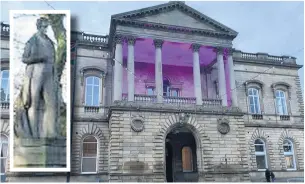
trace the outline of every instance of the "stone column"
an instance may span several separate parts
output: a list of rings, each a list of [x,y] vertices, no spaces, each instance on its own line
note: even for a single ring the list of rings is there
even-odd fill
[[[196,105],[202,105],[202,92],[201,88],[200,71],[199,54],[200,45],[198,44],[192,44],[193,56],[193,73],[194,85],[194,89],[196,100]]]
[[[222,104],[223,106],[227,106],[227,102],[226,85],[225,72],[224,68],[223,53],[223,49],[222,47],[218,47],[217,50],[217,60],[218,78],[219,92],[219,96],[222,100]]]
[[[156,55],[155,56],[155,83],[157,99],[157,103],[163,103],[163,84],[162,67],[162,50],[163,40],[156,39],[155,41],[154,39],[155,51]]]
[[[229,68],[230,84],[231,95],[232,105],[233,107],[237,107],[238,106],[237,99],[237,94],[235,82],[235,76],[234,69],[233,58],[232,53],[233,55],[233,50],[234,49],[230,48],[228,54],[228,64]]]
[[[134,52],[135,38],[133,37],[128,37],[128,65],[127,63],[128,71],[128,101],[134,101],[134,93],[135,89],[134,82],[134,73],[135,75],[134,68]]]
[[[122,100],[122,88],[123,70],[123,54],[122,49],[123,37],[120,35],[116,35],[115,38],[116,47],[115,52],[114,71],[114,97],[114,101],[118,100]]]

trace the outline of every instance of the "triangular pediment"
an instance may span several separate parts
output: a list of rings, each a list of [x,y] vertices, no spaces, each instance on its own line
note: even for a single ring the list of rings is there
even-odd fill
[[[145,21],[155,23],[165,24],[169,25],[186,27],[200,29],[205,29],[213,31],[221,31],[216,28],[206,23],[203,23],[197,19],[194,18],[190,16],[178,9],[174,9],[174,10],[166,12],[139,18],[137,18],[134,20]]]
[[[186,27],[196,29],[206,30],[214,32],[219,32],[232,34],[237,36],[237,32],[222,24],[214,20],[192,8],[186,5],[182,2],[171,2],[138,10],[123,13],[112,16],[113,19],[120,19],[145,22],[154,23],[173,26]]]

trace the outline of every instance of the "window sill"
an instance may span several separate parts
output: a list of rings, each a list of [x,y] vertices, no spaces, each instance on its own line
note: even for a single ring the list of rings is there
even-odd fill
[[[298,169],[285,169],[288,171],[296,171]]]
[[[88,175],[91,174],[97,174],[97,172],[81,172],[81,174],[87,175],[88,173]]]
[[[257,171],[261,172],[266,171],[266,169],[258,169]]]

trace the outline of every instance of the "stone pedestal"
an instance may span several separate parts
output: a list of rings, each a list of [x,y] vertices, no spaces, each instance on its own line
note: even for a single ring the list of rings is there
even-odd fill
[[[37,139],[19,139],[15,138],[14,153],[14,167],[17,168],[65,168],[67,163],[66,162],[66,138],[48,139],[43,138]]]

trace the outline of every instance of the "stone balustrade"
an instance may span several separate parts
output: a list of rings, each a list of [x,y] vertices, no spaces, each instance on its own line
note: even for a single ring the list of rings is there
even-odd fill
[[[77,40],[82,42],[98,44],[108,44],[108,35],[104,36],[99,35],[89,34],[81,32],[71,31],[71,40]]]
[[[9,24],[5,24],[1,22],[1,35],[9,35],[10,31],[10,27]]]
[[[85,106],[84,108],[84,112],[89,113],[98,113],[100,108],[99,106]]]
[[[167,96],[163,96],[163,103],[170,104],[196,104],[196,98],[194,97],[179,97]],[[138,102],[155,103],[157,102],[157,96],[155,95],[136,94],[135,94],[134,99],[134,101]],[[203,106],[209,107],[220,106],[222,105],[222,100],[220,99],[202,99],[203,103]],[[123,101],[127,101],[128,97],[129,96],[125,93],[122,94],[122,99]]]
[[[1,102],[1,109],[9,109],[9,107],[10,103],[8,102]]]
[[[296,64],[296,58],[291,56],[278,56],[270,55],[267,53],[251,53],[243,52],[239,50],[235,50],[233,54],[234,59],[236,60],[240,59],[252,61],[257,61],[261,60],[265,61],[282,63],[282,62],[286,64]]]

